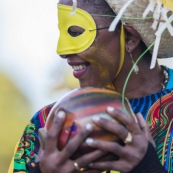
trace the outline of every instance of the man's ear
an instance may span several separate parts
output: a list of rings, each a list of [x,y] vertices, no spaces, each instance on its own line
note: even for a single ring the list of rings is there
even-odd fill
[[[130,26],[125,25],[124,27],[125,31],[126,35],[125,33],[126,41],[126,48],[127,52],[131,53],[137,48],[141,41],[141,37],[139,33],[133,28]]]

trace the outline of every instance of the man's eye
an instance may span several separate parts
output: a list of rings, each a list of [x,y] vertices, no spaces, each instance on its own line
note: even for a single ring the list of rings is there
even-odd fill
[[[68,32],[72,37],[76,37],[82,34],[85,30],[83,28],[76,26],[72,26],[68,28]]]

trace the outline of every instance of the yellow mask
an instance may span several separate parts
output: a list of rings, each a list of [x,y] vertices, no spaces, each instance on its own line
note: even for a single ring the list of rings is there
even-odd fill
[[[59,41],[58,39],[57,53],[61,55],[70,54],[74,54],[82,52],[89,48],[94,41],[96,36],[96,25],[94,20],[90,14],[83,10],[78,8],[77,7],[76,12],[73,16],[72,14],[71,16],[72,6],[68,6],[60,4],[58,4],[58,18],[59,22],[58,26],[60,31]],[[73,36],[70,35],[68,31],[70,27],[75,26],[76,26],[81,28],[84,29],[84,32],[78,36],[73,37]]]

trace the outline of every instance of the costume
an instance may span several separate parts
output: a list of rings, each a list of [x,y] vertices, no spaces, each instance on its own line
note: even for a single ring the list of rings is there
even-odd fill
[[[152,135],[156,144],[156,149],[159,160],[169,173],[173,173],[173,163],[172,154],[173,146],[172,142],[173,134],[173,126],[172,121],[173,117],[173,81],[170,80],[173,79],[173,70],[169,69],[169,80],[166,89],[158,93],[155,93],[151,95],[140,98],[132,99],[130,101],[132,108],[135,113],[141,112],[148,123],[150,127]],[[54,103],[47,106],[42,109],[35,114],[28,125],[26,127],[15,154],[14,155],[14,172],[30,173],[34,172],[35,163],[35,159],[38,153],[39,147],[39,142],[38,129],[44,127],[46,120],[47,116],[54,104]],[[147,153],[150,156],[146,156],[145,162],[142,162],[140,166],[136,168],[137,170],[142,168],[145,172],[144,166],[148,164],[147,160],[150,162],[150,166],[153,168],[151,165],[151,160],[148,160],[151,156],[149,154],[155,150],[149,145],[149,150]],[[156,159],[155,154],[151,157]],[[134,169],[132,173],[136,173]],[[153,169],[151,173],[155,173]],[[159,173],[159,169],[155,172]],[[161,109],[160,107],[161,104]],[[153,161],[152,164],[153,166]],[[13,171],[9,172],[10,173]]]
[[[161,34],[163,39],[170,39],[169,44],[166,44],[162,39],[161,45],[155,44],[153,52],[152,64],[151,65],[153,69],[155,63],[155,59],[157,56],[164,57],[165,53],[169,53],[167,57],[171,56],[172,51],[173,39],[169,36],[172,35],[173,27],[169,25],[171,22],[173,17],[172,10],[172,5],[167,4],[164,0],[160,0],[156,1],[154,0],[139,2],[136,0],[126,0],[122,1],[118,0],[106,0],[115,13],[116,15],[119,11],[118,15],[112,23],[110,30],[114,30],[117,24],[116,18],[123,21],[122,27],[126,23],[127,23],[138,31],[149,50],[153,46],[153,42],[155,39],[155,32],[156,34],[156,43],[160,42]],[[169,81],[166,89],[158,93],[155,93],[151,95],[140,98],[130,100],[131,107],[135,113],[141,112],[148,123],[150,127],[152,135],[155,141],[157,154],[160,161],[165,168],[169,173],[173,173],[173,166],[172,153],[173,147],[172,143],[173,129],[172,121],[173,111],[173,85],[171,79],[173,79],[173,70],[169,70]],[[77,8],[77,0],[73,0],[74,3],[73,8],[64,5],[59,5],[59,22],[60,36],[57,50],[58,54],[62,55],[79,53],[88,49],[95,39],[96,33],[95,23],[91,15],[84,11]],[[14,157],[14,172],[34,173],[35,161],[39,148],[39,142],[38,129],[44,127],[48,114],[54,104],[45,107],[35,114],[26,128],[20,142]],[[163,173],[165,172],[161,166],[155,154],[153,147],[149,144],[148,150],[142,161],[129,173],[135,173],[139,172],[142,173]],[[67,30],[72,26],[77,26],[82,28],[88,32],[88,35],[84,32],[79,35],[79,37],[72,36]],[[120,53],[121,51],[120,59],[123,65],[125,47],[124,45],[125,35],[123,34]],[[138,29],[139,19],[135,20],[132,12],[136,13],[138,17],[144,12],[144,16],[145,20],[140,20],[141,24]],[[153,25],[156,25],[160,29],[153,32],[149,29],[153,21],[149,19],[154,19]],[[145,18],[150,11],[152,11],[154,15],[148,19]],[[128,20],[123,20],[122,14],[124,14],[127,19],[132,18],[131,22]],[[131,3],[133,5],[132,10],[128,8]],[[70,8],[72,9],[72,15],[69,17]],[[167,16],[166,12],[170,11],[171,15]],[[161,30],[167,31],[162,35]],[[143,27],[145,26],[144,32],[141,32]],[[146,31],[150,31],[148,33],[145,35]],[[127,9],[127,13],[123,12]],[[120,32],[123,33],[123,28]],[[150,159],[150,158],[152,158],[153,164]],[[158,8],[155,8],[156,4]],[[160,11],[157,9],[163,9]],[[82,16],[83,14],[83,18],[79,18]],[[86,37],[86,40],[82,38]],[[81,42],[81,39],[85,40]],[[164,8],[159,8],[164,6]],[[137,13],[138,10],[140,14]],[[92,26],[92,28],[88,27]]]

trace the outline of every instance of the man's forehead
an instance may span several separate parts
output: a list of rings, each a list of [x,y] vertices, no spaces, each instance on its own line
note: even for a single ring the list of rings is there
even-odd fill
[[[91,13],[94,14],[114,14],[114,13],[105,0],[77,0],[77,7],[82,9],[86,11],[91,14]],[[73,0],[59,0],[59,3],[62,4],[72,6],[73,4]]]
[[[114,13],[105,0],[77,0],[77,4],[79,4],[76,6],[85,10],[90,13],[103,14],[110,14]]]
[[[106,3],[105,0],[86,0],[84,1],[89,1],[96,5],[102,5]]]

